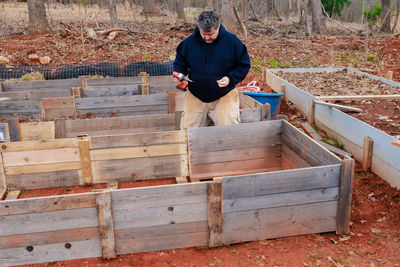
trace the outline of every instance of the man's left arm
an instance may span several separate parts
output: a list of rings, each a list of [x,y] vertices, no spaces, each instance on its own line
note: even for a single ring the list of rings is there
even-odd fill
[[[244,80],[250,69],[251,64],[250,63],[249,54],[248,56],[247,48],[244,44],[240,42],[240,44],[235,47],[234,55],[235,57],[235,68],[227,75],[230,81],[230,84],[236,84]]]

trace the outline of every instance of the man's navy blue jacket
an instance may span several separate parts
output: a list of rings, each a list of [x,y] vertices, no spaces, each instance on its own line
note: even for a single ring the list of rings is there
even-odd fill
[[[181,42],[177,47],[176,58],[173,64],[175,71],[188,75],[193,82],[189,82],[189,91],[200,100],[204,102],[211,102],[216,100],[225,95],[235,88],[236,84],[242,81],[246,76],[250,68],[250,61],[246,46],[233,34],[227,31],[221,24],[218,36],[213,42],[209,44],[204,41],[201,36],[198,28],[195,29],[194,33]],[[216,81],[227,75],[230,80],[228,87],[219,87]]]

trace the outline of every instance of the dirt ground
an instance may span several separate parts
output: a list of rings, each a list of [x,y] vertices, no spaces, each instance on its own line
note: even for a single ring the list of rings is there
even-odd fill
[[[400,191],[390,187],[386,182],[370,172],[363,172],[357,164],[354,178],[350,235],[341,236],[331,233],[298,236],[250,242],[211,249],[203,248],[191,248],[170,250],[119,256],[115,259],[107,260],[96,258],[30,265],[29,266],[197,266],[400,266]],[[268,91],[268,87],[261,83],[261,71],[263,67],[273,68],[282,67],[332,67],[349,66],[385,77],[387,70],[393,70],[393,80],[400,81],[400,37],[373,34],[370,38],[369,57],[365,60],[365,47],[364,36],[356,34],[350,35],[346,31],[337,29],[329,31],[327,35],[319,35],[306,39],[303,29],[294,23],[277,24],[249,22],[249,37],[239,36],[247,46],[252,62],[251,72],[241,85],[256,79],[262,89]],[[79,23],[69,22],[62,23],[52,20],[52,25],[56,31],[52,35],[32,36],[22,34],[0,37],[0,55],[5,56],[11,60],[10,64],[38,64],[37,61],[29,59],[28,55],[34,53],[40,56],[50,56],[54,65],[61,64],[109,61],[166,61],[174,59],[176,45],[193,31],[193,23],[169,22],[165,16],[156,22],[142,19],[135,13],[137,20],[133,25],[122,24],[125,29],[112,40],[106,35],[89,36],[86,26],[81,32]],[[36,197],[54,194],[66,194],[83,192],[106,187],[102,184],[91,187],[72,187],[22,192],[21,197]],[[174,183],[172,178],[160,181],[121,183],[120,188]],[[383,124],[399,123],[398,117],[393,119],[390,113],[396,113],[395,107],[392,112],[379,111],[379,116],[388,117],[382,119]],[[371,103],[371,109],[364,101],[362,109],[373,117],[372,112],[378,106],[389,106],[381,103]],[[382,90],[379,86],[373,90]],[[53,13],[55,19],[58,13]],[[15,17],[16,21],[23,21]],[[100,23],[100,27],[107,27]]]

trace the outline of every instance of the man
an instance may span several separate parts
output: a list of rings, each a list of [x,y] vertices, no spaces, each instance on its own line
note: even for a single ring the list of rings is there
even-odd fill
[[[215,125],[223,125],[236,124],[240,122],[239,101],[239,93],[235,88],[236,84],[242,81],[246,76],[250,68],[250,62],[246,46],[233,34],[227,31],[220,22],[219,18],[214,11],[203,11],[199,16],[197,20],[197,26],[193,34],[188,37],[178,45],[176,53],[176,58],[173,64],[174,71],[188,75],[190,80],[185,98],[185,105],[181,123],[181,129],[207,126],[209,122],[208,115]],[[175,83],[179,84],[179,80],[175,79]]]

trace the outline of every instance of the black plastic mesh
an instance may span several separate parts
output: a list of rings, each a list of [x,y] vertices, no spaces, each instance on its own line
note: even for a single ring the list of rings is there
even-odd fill
[[[86,75],[91,76],[116,77],[127,77],[138,76],[140,72],[145,72],[151,76],[171,75],[173,69],[172,62],[164,62],[162,63],[146,61],[140,62],[117,62],[119,63],[111,62],[89,63],[81,65],[72,65],[74,64],[66,65],[0,65],[0,79],[16,79],[20,78],[24,75],[34,72],[38,72],[42,73],[46,80],[55,79],[62,79],[75,78]]]

